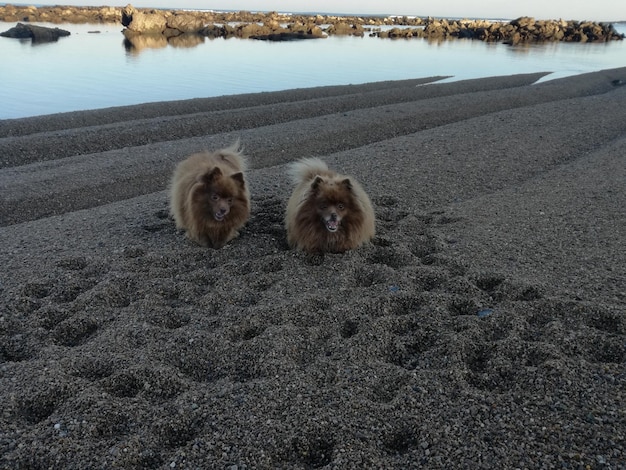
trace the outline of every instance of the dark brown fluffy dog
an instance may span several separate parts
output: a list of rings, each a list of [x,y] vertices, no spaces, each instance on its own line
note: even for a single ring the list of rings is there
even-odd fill
[[[238,231],[248,220],[250,213],[250,195],[244,176],[246,161],[238,142],[229,147],[218,151],[194,154],[178,164],[172,177],[170,191],[170,212],[176,223],[177,228],[186,230],[187,236],[199,244],[207,247],[220,248],[238,235]]]
[[[357,181],[347,176],[340,175],[329,169],[325,162],[317,158],[307,158],[291,164],[289,171],[293,182],[296,186],[288,203],[285,218],[288,242],[291,247],[313,253],[333,252],[338,253],[355,248],[372,239],[375,234],[375,215],[370,201],[366,193]]]

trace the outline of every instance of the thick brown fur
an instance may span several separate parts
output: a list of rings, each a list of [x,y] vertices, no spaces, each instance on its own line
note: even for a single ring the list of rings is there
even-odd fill
[[[291,164],[289,171],[293,182],[296,186],[288,202],[285,218],[289,247],[312,253],[322,253],[326,252],[339,253],[356,248],[375,237],[375,215],[370,201],[366,193],[359,183],[351,177],[338,174],[327,167],[326,163],[317,158],[307,158]]]
[[[239,229],[245,225],[250,216],[250,199],[249,190],[244,175],[246,168],[246,157],[242,154],[238,141],[231,146],[218,151],[193,154],[177,165],[172,178],[170,188],[170,212],[176,223],[177,228],[186,230],[187,237],[201,245],[214,248],[220,248],[237,236]]]

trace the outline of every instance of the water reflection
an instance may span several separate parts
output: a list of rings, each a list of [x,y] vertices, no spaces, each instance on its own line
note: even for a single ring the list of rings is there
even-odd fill
[[[127,30],[123,30],[124,40],[124,46],[127,52],[131,54],[138,54],[145,49],[160,49],[169,46],[176,48],[192,48],[204,43],[206,38],[204,36],[196,34],[182,34],[177,36],[167,37],[161,34],[139,34],[133,33]]]
[[[124,46],[127,52],[134,54],[138,54],[145,49],[158,49],[168,47],[168,42],[166,37],[162,35],[138,35],[128,34],[124,33]]]
[[[189,48],[204,44],[206,38],[203,36],[195,34],[181,34],[183,35],[176,36],[169,39],[169,43],[172,47],[179,48]]]

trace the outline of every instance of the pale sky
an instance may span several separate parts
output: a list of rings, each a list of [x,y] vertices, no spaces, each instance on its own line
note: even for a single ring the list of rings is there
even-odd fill
[[[32,3],[46,5],[59,5],[97,6],[102,5],[123,6],[129,3],[137,7],[210,9],[217,10],[277,11],[282,12],[315,12],[369,14],[392,14],[416,16],[430,16],[442,18],[468,17],[473,18],[502,18],[511,19],[523,16],[531,16],[537,19],[560,19],[568,20],[615,21],[626,20],[626,0],[531,0],[510,2],[503,0],[482,0],[478,2],[463,0],[442,0],[435,2],[423,2],[412,0],[317,0],[313,1],[295,0],[139,0],[131,1],[99,0],[58,0],[54,1],[37,1]]]

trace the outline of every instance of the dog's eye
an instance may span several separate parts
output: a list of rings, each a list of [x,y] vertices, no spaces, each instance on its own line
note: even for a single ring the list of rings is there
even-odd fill
[[[218,201],[220,198],[218,194],[214,193],[211,194],[211,199],[214,201]]]
[[[321,204],[319,207],[321,208],[319,209],[325,210],[329,207],[325,204]]]
[[[233,200],[233,199],[234,198],[230,197],[227,199],[228,203],[228,204],[232,204]]]
[[[339,203],[337,206],[338,209],[340,210],[344,210],[345,207],[343,203]]]

